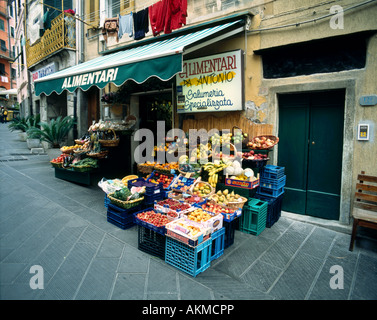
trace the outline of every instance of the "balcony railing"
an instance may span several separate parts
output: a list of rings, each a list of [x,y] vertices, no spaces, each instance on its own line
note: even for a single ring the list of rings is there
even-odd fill
[[[45,31],[42,37],[36,43],[30,46],[29,38],[26,42],[27,65],[30,67],[36,64],[44,59],[49,56],[62,49],[76,49],[76,22],[75,18],[71,15],[66,13],[62,13],[51,21],[51,28]]]

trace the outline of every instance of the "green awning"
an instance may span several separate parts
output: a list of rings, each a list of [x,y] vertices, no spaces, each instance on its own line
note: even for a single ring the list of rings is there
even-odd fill
[[[190,52],[202,46],[211,44],[223,38],[234,34],[243,30],[243,25],[241,28],[238,20],[213,27],[167,39],[154,42],[102,56],[68,68],[42,78],[35,80],[35,94],[38,96],[42,93],[49,95],[53,92],[60,94],[65,90],[72,92],[79,88],[85,91],[94,85],[102,89],[109,83],[113,83],[117,86],[121,86],[125,82],[131,79],[138,83],[142,83],[151,77],[156,77],[164,81],[170,80],[173,76],[182,71],[183,54],[189,50]]]

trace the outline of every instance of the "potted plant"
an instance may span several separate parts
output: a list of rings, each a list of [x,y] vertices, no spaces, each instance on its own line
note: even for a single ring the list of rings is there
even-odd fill
[[[40,122],[40,128],[35,128],[31,129],[31,132],[40,135],[40,139],[45,142],[48,143],[50,148],[47,151],[51,159],[55,158],[57,153],[59,155],[61,145],[64,140],[68,135],[69,132],[73,127],[75,123],[75,119],[70,116],[64,117],[60,116],[55,119],[51,119],[49,122]],[[52,149],[54,151],[48,151]]]
[[[18,130],[22,132],[19,133],[19,135],[21,141],[25,141],[27,140],[27,136],[26,132],[28,128],[27,119],[28,118],[20,117],[19,116],[12,119],[10,124],[8,126],[9,130],[13,132],[14,131]]]
[[[41,137],[39,133],[32,129],[37,127],[30,127],[26,132],[27,136],[27,140],[26,140],[28,148],[30,149],[34,148],[38,148],[41,147]]]

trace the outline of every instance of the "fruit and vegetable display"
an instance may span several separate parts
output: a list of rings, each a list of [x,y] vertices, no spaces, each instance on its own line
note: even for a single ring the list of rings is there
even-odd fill
[[[163,188],[165,189],[169,188],[169,187],[172,182],[174,178],[174,175],[169,175],[160,173],[156,171],[155,171],[153,175],[150,179],[150,182],[157,184],[163,183]]]
[[[65,146],[61,147],[60,151],[61,150],[64,153],[68,153],[72,152],[77,149],[81,148],[82,146],[78,144],[76,144],[72,146]]]
[[[146,210],[148,211],[141,212],[136,215],[136,218],[147,223],[159,228],[164,226],[168,223],[170,222],[170,221],[166,215],[159,213],[156,212],[152,210]]]
[[[224,190],[220,190],[216,193],[211,196],[210,199],[216,202],[216,203],[226,205],[231,202],[240,202],[244,199],[241,196],[235,193],[234,192],[234,191],[229,192],[228,188]]]
[[[253,150],[249,150],[251,151],[245,152],[242,154],[242,158],[248,160],[268,160],[268,154],[255,153]]]
[[[173,181],[173,182],[171,186],[172,189],[177,190],[181,192],[188,192],[192,185],[195,181],[195,179],[191,178],[185,178],[184,176],[180,175]]]
[[[188,219],[193,221],[196,222],[203,222],[207,221],[213,217],[212,215],[200,208],[198,208],[191,212],[186,215]]]
[[[156,164],[154,165],[154,169],[157,170],[169,171],[174,170],[178,170],[178,162],[171,162],[173,163]]]
[[[226,214],[235,212],[235,210],[231,208],[227,208],[216,203],[212,202],[207,202],[201,206],[204,210],[212,212],[216,214],[222,213]]]
[[[65,158],[70,157],[70,155],[66,154],[61,154],[61,155],[57,157],[52,160],[51,159],[51,163],[59,164],[63,164]]]
[[[192,188],[192,194],[195,195],[202,197],[208,197],[209,195],[212,191],[211,187],[208,183],[202,182],[197,182]]]
[[[84,167],[97,168],[98,166],[98,161],[97,159],[89,158],[84,158],[84,159],[73,162],[72,162],[70,166],[73,167]]]
[[[203,170],[208,172],[208,182],[211,186],[215,188],[218,181],[218,173],[229,166],[229,164],[222,161],[216,160],[214,162],[210,162],[206,163],[203,167]]]
[[[271,138],[264,136],[259,136],[254,138],[247,143],[247,147],[251,148],[252,149],[267,149],[271,148],[278,142],[278,138],[277,137]]]

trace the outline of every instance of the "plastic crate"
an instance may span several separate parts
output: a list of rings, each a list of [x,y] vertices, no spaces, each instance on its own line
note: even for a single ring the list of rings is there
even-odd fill
[[[234,243],[235,234],[235,230],[238,228],[239,224],[239,218],[237,218],[229,222],[224,220],[224,227],[225,231],[224,240],[224,249],[228,248],[230,246]]]
[[[141,210],[142,205],[140,204],[138,205],[127,209],[119,207],[112,203],[109,203],[108,206],[108,210],[110,210],[118,215],[123,218],[128,217],[126,216],[131,215],[133,218],[133,213]]]
[[[285,168],[283,167],[271,165],[266,165],[265,167],[261,168],[260,169],[260,177],[261,179],[265,178],[274,179],[279,179],[283,177],[284,176]]]
[[[153,206],[155,201],[158,201],[163,200],[165,195],[163,190],[158,190],[160,191],[150,195],[146,194],[144,196],[144,200],[146,207]]]
[[[172,238],[166,237],[165,262],[190,275],[196,277],[200,273],[204,271],[210,267],[211,260],[212,240],[211,238],[195,247],[191,247]]]
[[[278,179],[262,178],[260,180],[260,187],[264,187],[276,189],[280,189],[280,188],[285,186],[286,182],[286,175],[282,175],[284,176]]]
[[[138,248],[139,250],[162,259],[165,260],[165,256],[166,238],[165,236],[155,231],[145,227],[138,225]]]
[[[266,227],[267,211],[268,206],[268,202],[257,199],[252,198],[243,208],[243,213],[240,219],[240,224],[239,228],[241,232],[247,233],[255,235],[259,235]]]
[[[104,204],[105,208],[108,208],[108,204],[110,203],[110,199],[106,196],[108,195],[106,193],[104,199]]]
[[[131,186],[137,187],[141,187],[145,186],[146,188],[145,196],[152,196],[155,194],[159,193],[163,193],[163,185],[162,183],[158,184],[146,181],[144,178],[136,178],[128,181],[128,188],[130,189],[133,187]]]
[[[108,208],[107,215],[107,221],[111,223],[124,230],[132,227],[135,225],[134,220],[133,214],[131,213],[123,217],[122,218],[121,214],[111,210],[112,209]]]
[[[260,195],[262,195],[276,198],[283,194],[284,192],[284,186],[280,186],[282,187],[276,189],[274,188],[265,187],[259,186],[256,193]]]
[[[224,227],[220,229],[211,234],[212,243],[211,256],[211,261],[215,260],[216,259],[221,256],[224,252],[225,229],[225,228]]]
[[[266,222],[266,227],[268,228],[273,227],[274,223],[278,221],[281,215],[282,201],[284,195],[283,194],[281,195],[277,198],[264,196],[258,194],[254,196],[256,197],[255,198],[268,202],[268,206]]]

